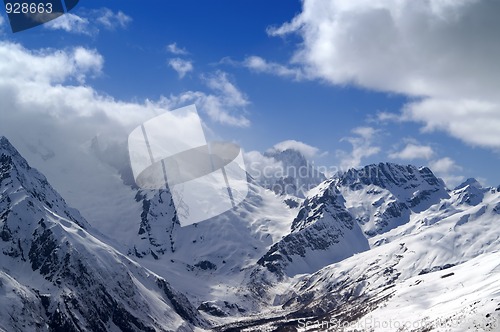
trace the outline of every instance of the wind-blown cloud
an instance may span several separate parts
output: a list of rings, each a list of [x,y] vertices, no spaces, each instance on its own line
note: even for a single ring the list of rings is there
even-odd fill
[[[107,8],[103,8],[95,13],[99,13],[96,19],[97,22],[104,27],[110,30],[114,30],[117,28],[125,28],[132,22],[132,18],[121,11],[116,12],[116,13],[111,10]]]
[[[166,48],[168,52],[173,54],[176,55],[188,55],[189,53],[185,48],[181,48],[177,46],[177,43],[173,42],[175,43],[168,44]]]
[[[118,132],[124,134],[146,120],[174,108],[191,103],[196,103],[200,111],[208,115],[212,120],[225,124],[242,126],[249,125],[249,120],[237,114],[248,102],[244,94],[230,81],[225,73],[219,72],[204,79],[213,92],[190,91],[176,95],[161,98],[157,101],[146,100],[142,103],[121,101],[100,93],[86,83],[90,77],[101,75],[104,62],[103,57],[95,50],[78,47],[62,51],[52,50],[43,50],[31,51],[18,44],[0,41],[0,113],[1,117],[0,132],[4,135],[27,141],[37,142],[40,138],[28,136],[43,132],[44,138],[57,137],[54,145],[69,144],[80,145],[100,133]],[[19,128],[23,128],[21,137]]]
[[[339,85],[352,84],[375,90],[398,93],[419,98],[405,107],[404,119],[423,123],[426,130],[443,130],[467,143],[494,148],[500,148],[500,96],[497,89],[500,84],[500,67],[497,62],[500,57],[500,38],[498,40],[500,1],[464,0],[453,1],[433,0],[429,1],[369,0],[352,1],[344,0],[304,0],[302,12],[291,21],[280,26],[268,29],[269,35],[282,36],[293,32],[303,38],[290,62],[295,66],[301,66],[308,76]]]
[[[378,154],[380,151],[380,147],[374,145],[374,139],[377,133],[375,129],[371,127],[359,127],[352,130],[353,136],[344,138],[340,141],[348,141],[352,146],[352,150],[348,152],[341,150],[337,150],[336,154],[340,161],[340,170],[346,170],[350,168],[355,168],[361,166],[362,159]]]
[[[68,13],[44,24],[44,28],[52,30],[63,30],[70,33],[89,35],[95,35],[99,33],[99,27],[109,30],[115,30],[119,28],[124,29],[132,22],[132,18],[120,11],[116,12],[116,13],[107,8],[102,8],[102,9],[83,12],[79,15],[72,13]]]
[[[113,194],[113,185],[121,187],[121,180],[114,177],[109,167],[117,168],[127,183],[133,184],[132,176],[127,174],[128,155],[126,142],[128,134],[136,127],[146,121],[169,110],[195,102],[204,121],[209,119],[231,125],[249,125],[249,120],[239,115],[248,101],[223,72],[205,76],[204,80],[208,87],[206,91],[191,91],[154,100],[130,102],[119,100],[98,91],[92,87],[92,77],[102,75],[105,60],[97,51],[81,47],[67,48],[63,50],[46,49],[30,50],[18,44],[0,41],[0,135],[6,136],[29,162],[44,173],[54,187],[61,192],[68,202],[83,211],[90,221],[101,222],[113,214],[109,207],[102,207],[96,210],[95,205],[98,200]],[[110,196],[110,207],[119,202]]]
[[[192,62],[188,60],[186,60],[179,58],[173,58],[168,61],[169,66],[176,71],[180,79],[184,78],[187,73],[191,72],[194,68]]]
[[[231,126],[242,127],[246,127],[250,126],[250,120],[244,115],[246,106],[250,103],[246,95],[236,87],[236,86],[229,78],[226,72],[218,71],[212,74],[203,75],[202,79],[205,84],[213,93],[208,93],[200,91],[187,91],[177,95],[172,95],[168,97],[162,97],[158,103],[168,109],[172,109],[181,105],[195,104],[215,122]]]
[[[262,58],[258,56],[249,56],[243,61],[242,65],[247,68],[256,72],[263,73],[272,74],[278,76],[291,78],[295,80],[301,80],[305,78],[305,75],[303,71],[300,67],[288,67],[278,63],[273,62],[269,62]]]
[[[92,30],[89,26],[89,20],[87,19],[71,13],[66,13],[66,14],[44,24],[45,28],[53,30],[63,30],[67,32],[70,32],[78,34],[83,34],[92,35]]]
[[[264,181],[275,178],[277,174],[284,174],[284,166],[282,162],[276,161],[273,157],[268,157],[257,151],[244,152],[244,158],[247,171],[252,177],[258,181]]]

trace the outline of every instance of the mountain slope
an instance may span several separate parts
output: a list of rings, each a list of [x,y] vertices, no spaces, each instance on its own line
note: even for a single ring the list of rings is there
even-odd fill
[[[4,296],[1,302],[0,327],[7,331],[19,330],[26,331],[107,331],[119,329],[123,331],[146,331],[193,330],[193,326],[207,326],[205,322],[185,296],[173,290],[166,280],[143,268],[93,236],[88,224],[76,211],[68,207],[65,202],[48,183],[43,175],[32,169],[3,136],[0,140],[0,245],[2,252],[0,256],[0,291]]]
[[[500,295],[495,287],[500,274],[498,263],[500,256],[500,192],[495,188],[482,188],[474,181],[469,181],[447,194],[448,198],[443,198],[423,211],[413,212],[405,224],[376,236],[371,249],[325,267],[314,273],[284,279],[280,282],[258,274],[259,278],[252,281],[266,280],[268,284],[262,297],[273,300],[274,305],[266,315],[266,323],[259,319],[235,324],[233,326],[256,326],[249,331],[286,326],[302,327],[305,321],[310,321],[310,331],[318,330],[318,326],[314,327],[314,321],[335,321],[350,324],[362,324],[367,321],[382,321],[388,317],[401,322],[413,322],[419,318],[430,317],[425,322],[431,323],[427,328],[401,329],[401,331],[433,331],[443,327],[438,324],[453,321],[466,323],[477,322],[476,329],[495,332],[500,320],[500,310],[496,309],[500,303]],[[390,330],[374,326],[373,331],[397,330],[397,326]],[[465,199],[478,196],[482,197],[480,202]],[[463,331],[459,325],[449,331]],[[421,298],[424,292],[429,298]]]
[[[449,196],[443,182],[435,177],[428,168],[417,168],[413,166],[403,166],[387,163],[381,163],[377,165],[369,165],[361,169],[352,169],[345,173],[338,174],[311,191],[301,206],[298,214],[291,226],[291,233],[273,247],[259,260],[260,264],[279,275],[286,274],[290,276],[302,273],[312,273],[327,265],[340,261],[357,253],[370,249],[369,240],[376,235],[384,233],[409,222],[411,215],[427,209],[432,205]]]
[[[218,331],[257,331],[322,330],[324,321],[354,324],[351,329],[386,331],[383,327],[360,325],[396,316],[398,323],[429,323],[409,330],[400,325],[400,331],[461,331],[461,326],[494,332],[500,319],[498,287],[500,240],[500,188],[484,188],[473,178],[451,191],[428,168],[382,163],[340,173],[322,183],[302,198],[264,188],[251,178],[249,196],[240,206],[208,221],[184,227],[178,223],[168,190],[146,191],[122,184],[116,196],[93,201],[103,205],[116,200],[115,214],[107,215],[100,230],[106,230],[106,235],[98,233],[52,189],[43,176],[29,166],[5,139],[0,139],[0,307],[0,330],[39,331],[188,331],[208,329]],[[458,321],[461,325],[457,327],[438,324]],[[283,162],[301,164],[293,156]],[[298,206],[284,202],[291,197]],[[105,171],[98,178],[107,178]]]

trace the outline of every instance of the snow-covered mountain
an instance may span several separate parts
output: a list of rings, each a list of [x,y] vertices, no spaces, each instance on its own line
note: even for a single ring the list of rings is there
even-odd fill
[[[7,139],[1,137],[0,142],[0,244],[2,252],[0,256],[0,330],[9,331],[165,331],[174,330],[193,331],[195,326],[207,326],[205,321],[184,295],[175,291],[165,279],[142,267],[97,238],[93,236],[93,230],[77,211],[68,207],[66,203],[39,172],[29,166]]]
[[[357,253],[371,249],[369,239],[405,224],[410,220],[411,214],[419,212],[449,196],[443,182],[435,177],[428,168],[417,168],[413,166],[403,166],[387,163],[383,163],[376,165],[370,165],[358,170],[352,169],[345,173],[338,174],[313,190],[303,203],[291,226],[291,233],[274,245],[271,249],[258,263],[279,274],[285,273],[291,276],[302,273],[311,273],[329,264],[340,261]]]
[[[272,191],[276,194],[287,197],[293,201],[297,201],[293,198],[299,198],[303,199],[307,194],[307,192],[315,187],[326,179],[326,176],[321,172],[319,168],[315,167],[313,162],[309,160],[299,151],[293,148],[281,149],[272,148],[265,152],[263,155],[257,152],[251,152],[247,155],[254,156],[247,158],[247,169],[251,175],[259,185]]]
[[[309,191],[277,191],[256,178],[250,179],[248,198],[233,210],[201,223],[180,227],[169,190],[142,191],[132,184],[123,157],[112,158],[95,142],[89,144],[86,163],[100,161],[92,185],[109,178],[107,184],[94,189],[101,199],[92,199],[93,212],[84,201],[82,215],[67,204],[42,175],[26,162],[5,138],[0,138],[0,295],[0,330],[67,331],[275,331],[340,330],[324,322],[350,324],[347,330],[378,331],[464,331],[463,327],[483,331],[498,331],[500,326],[500,259],[500,188],[485,188],[472,178],[450,191],[427,167],[381,163],[337,174],[330,178],[289,176],[296,186],[317,186]],[[266,155],[282,165],[311,167],[300,154],[291,149]],[[77,200],[79,188],[75,188],[70,197]],[[393,320],[391,327],[384,326],[389,318]],[[84,185],[87,197],[92,188]],[[104,194],[97,189],[108,187]]]
[[[256,269],[254,284],[266,279],[265,290],[260,290],[259,296],[272,299],[274,305],[266,320],[259,319],[236,323],[232,326],[256,326],[255,331],[266,328],[274,331],[279,325],[298,328],[308,326],[307,330],[320,331],[325,329],[325,324],[342,323],[357,331],[442,331],[465,331],[464,326],[480,331],[498,331],[500,327],[500,294],[498,290],[498,279],[500,275],[500,193],[497,188],[483,188],[476,180],[470,179],[452,191],[447,191],[440,180],[436,179],[427,168],[406,167],[390,164],[378,164],[341,174],[324,183],[304,201],[290,234],[277,244],[259,261],[264,267]],[[273,279],[265,276],[285,271],[292,275],[297,266],[315,269],[318,258],[324,260],[330,258],[333,264],[326,264],[315,272]],[[345,240],[346,229],[364,236],[369,244],[362,253],[354,244]],[[385,214],[387,202],[394,200],[406,208],[407,214]],[[309,243],[324,243],[324,233],[337,231],[335,240],[325,247],[312,247]],[[375,234],[359,229],[368,224],[372,227],[385,217],[385,221]],[[367,169],[380,171],[377,176],[359,176],[360,172],[366,173]],[[336,254],[351,250],[351,256],[342,260],[337,258]],[[357,220],[359,227],[345,228],[346,221]],[[389,221],[397,219],[393,227]],[[402,327],[405,322],[410,322],[408,327]],[[308,239],[301,242],[296,239]]]

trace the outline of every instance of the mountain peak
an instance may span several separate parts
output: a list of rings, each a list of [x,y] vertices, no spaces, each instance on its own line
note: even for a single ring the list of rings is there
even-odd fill
[[[264,152],[264,156],[273,158],[276,160],[281,161],[289,165],[298,165],[302,166],[307,164],[307,160],[303,154],[299,151],[295,149],[290,148],[283,150],[279,150],[274,148]]]
[[[277,194],[288,194],[299,197],[304,197],[309,190],[315,187],[323,181],[326,180],[326,176],[317,169],[312,162],[308,161],[302,152],[297,149],[292,148],[282,149],[272,148],[264,153],[265,157],[273,159],[280,164],[279,171],[272,176],[264,179],[264,186],[271,189]]]
[[[15,155],[20,157],[20,156],[19,152],[15,148],[5,136],[0,136],[0,153],[5,154],[7,154],[13,156]]]
[[[2,136],[0,139],[0,188],[7,203],[6,210],[13,211],[18,204],[20,209],[25,213],[23,203],[27,205],[29,209],[42,211],[45,209],[49,209],[59,215],[66,217],[83,228],[88,228],[87,221],[82,217],[78,211],[68,206],[66,202],[48,182],[45,176],[35,169],[30,166],[8,139]],[[8,202],[10,196],[18,195],[21,191],[27,194],[23,200],[15,200],[16,203],[12,202]],[[26,221],[21,218],[18,222],[23,223]]]
[[[462,189],[468,186],[474,187],[480,189],[484,187],[474,178],[468,178],[468,179],[453,189],[456,190]]]

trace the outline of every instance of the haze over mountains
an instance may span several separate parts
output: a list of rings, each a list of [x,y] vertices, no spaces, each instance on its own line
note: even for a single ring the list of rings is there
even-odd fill
[[[329,178],[319,172],[309,172],[305,178],[288,173],[266,178],[249,176],[250,193],[245,201],[235,209],[198,224],[180,227],[169,190],[140,190],[131,183],[124,157],[106,159],[106,148],[91,143],[86,149],[81,162],[92,166],[92,171],[71,183],[58,182],[58,186],[81,211],[72,208],[41,173],[31,167],[6,138],[0,138],[0,265],[0,331],[269,331],[340,330],[340,323],[349,330],[378,331],[462,331],[468,328],[483,331],[497,331],[500,326],[500,253],[500,188],[483,188],[474,178],[451,190],[426,167],[380,163],[338,173]],[[298,151],[284,150],[265,154],[286,168],[312,167]],[[48,159],[51,174],[61,171]]]

